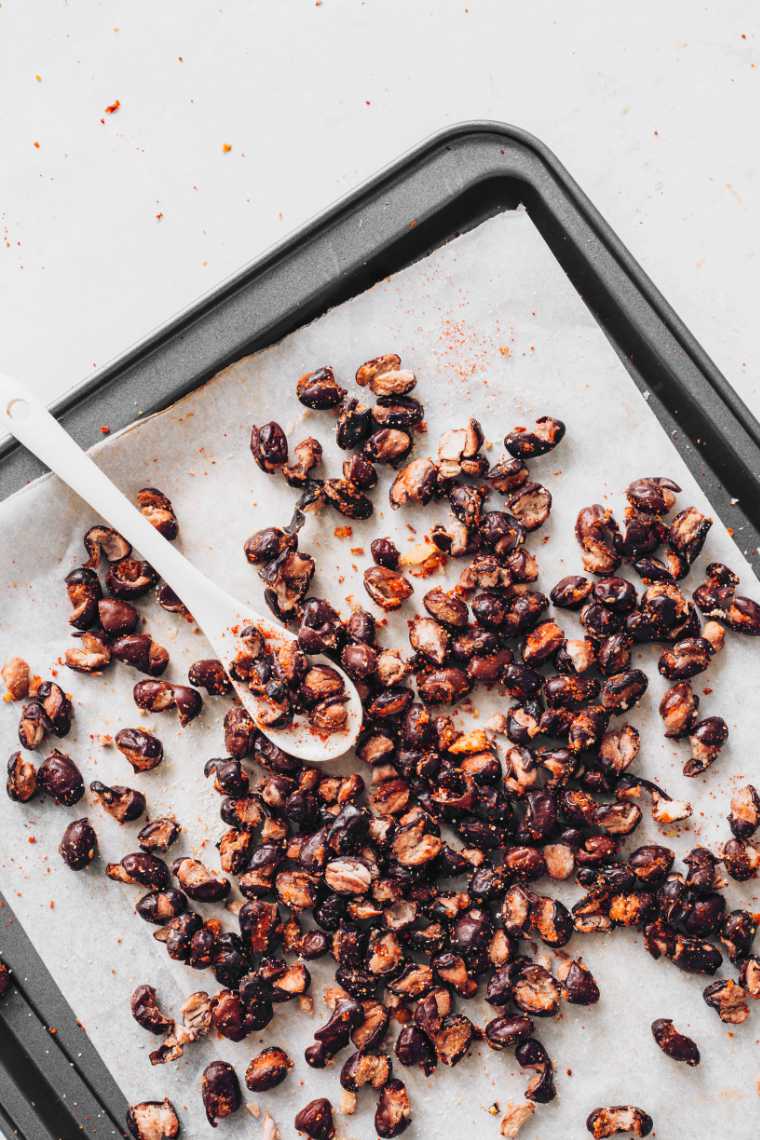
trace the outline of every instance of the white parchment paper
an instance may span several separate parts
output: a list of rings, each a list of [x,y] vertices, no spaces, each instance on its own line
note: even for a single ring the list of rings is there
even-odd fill
[[[429,433],[418,438],[416,454],[433,453],[439,434],[474,414],[482,421],[494,462],[506,431],[547,411],[568,423],[567,437],[556,451],[531,466],[555,497],[550,523],[529,541],[540,558],[542,589],[581,567],[572,529],[578,507],[597,501],[612,504],[622,517],[625,484],[638,475],[668,474],[684,487],[678,503],[709,509],[701,492],[604,337],[525,215],[513,212],[491,221],[259,354],[238,362],[172,408],[102,443],[96,460],[127,493],[154,484],[171,496],[181,524],[180,549],[233,594],[263,606],[261,583],[240,550],[245,537],[260,526],[289,521],[295,492],[256,469],[248,449],[249,426],[275,417],[292,442],[315,433],[325,446],[325,472],[341,473],[331,415],[304,410],[294,399],[294,381],[304,371],[330,362],[347,388],[359,363],[381,352],[395,351],[417,372]],[[248,1060],[264,1043],[285,1046],[297,1064],[284,1086],[255,1098],[290,1138],[295,1112],[315,1095],[340,1100],[336,1069],[316,1073],[303,1062],[303,1049],[327,1014],[320,994],[333,975],[328,962],[313,963],[315,1018],[283,1005],[266,1031],[238,1044],[210,1039],[187,1049],[181,1062],[152,1069],[146,1054],[158,1043],[131,1020],[128,997],[137,983],[154,983],[164,1008],[174,1013],[191,990],[218,988],[212,976],[172,962],[132,909],[141,892],[106,880],[101,865],[134,849],[138,824],[121,827],[90,801],[67,810],[39,800],[20,806],[2,797],[2,889],[129,1100],[170,1097],[178,1107],[187,1137],[210,1136],[199,1096],[200,1072],[214,1056],[231,1060],[242,1078]],[[583,1137],[585,1117],[598,1104],[635,1103],[653,1115],[659,1140],[700,1140],[725,1135],[740,1140],[758,1136],[758,1017],[731,1032],[701,1000],[705,982],[647,956],[635,931],[607,937],[575,937],[568,949],[584,956],[599,982],[603,997],[595,1008],[566,1007],[558,1020],[537,1027],[557,1066],[558,1100],[539,1109],[522,1135],[533,1140]],[[99,678],[79,676],[55,663],[71,639],[62,577],[83,560],[82,535],[94,517],[56,478],[46,477],[0,507],[0,658],[19,653],[44,677],[54,670],[73,697],[77,716],[63,747],[78,761],[86,782],[129,783],[145,791],[151,815],[173,810],[185,829],[171,856],[193,852],[215,866],[219,800],[201,771],[207,758],[223,754],[221,723],[228,701],[209,697],[202,717],[180,731],[171,714],[146,718],[131,702],[135,673],[117,664]],[[704,714],[721,714],[730,725],[731,739],[714,768],[696,782],[680,775],[687,746],[663,739],[656,708],[666,684],[656,673],[654,649],[638,653],[651,685],[640,709],[630,716],[643,736],[637,771],[696,804],[690,824],[667,835],[679,852],[727,837],[725,818],[732,786],[757,776],[758,704],[757,642],[729,634],[725,651],[696,682]],[[527,1078],[510,1055],[480,1047],[452,1071],[441,1069],[430,1078],[397,1066],[413,1097],[412,1138],[498,1134],[498,1119],[487,1106],[521,1100]],[[372,536],[391,533],[404,550],[448,510],[390,512],[385,473],[375,497],[376,515],[341,540],[333,532],[344,520],[332,513],[308,521],[300,543],[319,563],[313,589],[347,612],[353,601],[372,607],[360,583]],[[172,653],[167,677],[182,680],[190,663],[209,652],[200,632],[151,602],[142,606],[146,626]],[[163,740],[167,759],[156,771],[136,777],[117,750],[100,745],[99,735],[142,723]],[[99,834],[102,863],[78,875],[64,867],[56,848],[67,822],[88,813]],[[670,1061],[655,1046],[648,1026],[655,1017],[670,1017],[700,1044],[703,1064],[695,1071]],[[757,582],[717,521],[689,584],[696,585],[705,560],[723,559],[742,575],[748,593],[758,595]],[[463,563],[452,562],[442,574],[415,585],[415,598],[388,623],[384,643],[406,647],[406,623],[428,587],[457,580]],[[356,1116],[336,1119],[343,1140],[373,1137],[374,1095],[364,1090]],[[261,1121],[244,1112],[219,1127],[229,1137],[260,1135]],[[757,887],[730,884],[728,905],[758,910]],[[16,748],[17,705],[1,709],[6,754]],[[482,1025],[494,1011],[477,1000],[462,1006]],[[646,813],[636,844],[662,835]],[[481,691],[477,700],[484,716],[505,704]],[[567,883],[555,892],[571,903],[581,892]],[[563,611],[559,622],[571,633],[576,622]]]

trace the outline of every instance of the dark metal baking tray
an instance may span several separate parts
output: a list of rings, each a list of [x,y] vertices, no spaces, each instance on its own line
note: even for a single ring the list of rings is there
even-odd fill
[[[53,410],[83,447],[102,439],[101,424],[115,430],[168,405],[241,356],[264,347],[491,216],[522,204],[607,336],[707,495],[716,511],[756,570],[760,567],[760,425],[556,157],[543,144],[522,130],[499,123],[477,122],[452,127],[419,146],[59,401]],[[0,953],[15,971],[19,987],[0,1006],[0,1128],[29,1140],[69,1140],[69,1136],[119,1136],[127,1103],[6,904],[0,920]],[[0,442],[0,497],[6,497],[44,470],[35,459],[11,440]]]

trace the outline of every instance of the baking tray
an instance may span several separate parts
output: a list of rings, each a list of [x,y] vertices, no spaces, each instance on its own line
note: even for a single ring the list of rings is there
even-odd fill
[[[53,409],[76,440],[86,448],[102,438],[102,427],[115,431],[170,404],[238,358],[262,348],[495,214],[522,204],[599,323],[630,374],[757,573],[760,568],[760,425],[552,152],[528,133],[500,123],[476,122],[449,128],[409,153],[59,401]],[[15,971],[18,985],[0,1007],[0,1129],[28,1140],[65,1140],[77,1136],[100,1138],[122,1135],[126,1101],[25,935],[6,898],[0,916],[0,953]],[[6,497],[45,470],[30,454],[8,439],[0,442],[0,497]]]

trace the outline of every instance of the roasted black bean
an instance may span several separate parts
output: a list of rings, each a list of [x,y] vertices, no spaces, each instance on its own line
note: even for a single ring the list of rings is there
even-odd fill
[[[375,566],[365,570],[363,578],[365,589],[375,603],[385,610],[397,609],[412,593],[412,587],[408,580],[400,573],[382,566]]]
[[[324,410],[337,407],[342,401],[346,394],[346,390],[337,385],[332,367],[326,366],[302,375],[297,382],[296,389],[296,394],[300,402],[309,408],[316,410]]]
[[[102,591],[98,577],[94,570],[84,567],[80,567],[69,573],[65,579],[68,596],[73,609],[69,617],[69,624],[79,629],[84,630],[88,629],[98,621],[98,603],[102,595]]]
[[[674,517],[669,526],[668,543],[676,552],[684,558],[689,565],[695,561],[701,550],[712,523],[712,519],[704,515],[695,507],[689,507],[682,511]]]
[[[66,827],[59,846],[59,852],[65,863],[73,870],[78,871],[83,869],[91,863],[96,857],[98,850],[97,836],[88,819],[84,818],[72,822]]]
[[[132,549],[129,543],[113,529],[105,526],[95,525],[86,532],[83,541],[89,557],[84,567],[96,570],[103,556],[110,563],[117,562],[129,556]]]
[[[339,412],[336,428],[336,440],[339,447],[344,450],[352,450],[359,447],[365,441],[372,431],[373,425],[371,409],[353,397],[343,402]]]
[[[608,1107],[597,1108],[589,1114],[586,1124],[587,1129],[596,1140],[624,1133],[637,1137],[644,1137],[649,1135],[653,1127],[653,1119],[643,1110],[631,1105],[617,1105]]]
[[[205,659],[194,662],[187,673],[190,684],[197,688],[204,688],[209,695],[228,695],[232,690],[232,685],[222,663],[215,659]]]
[[[313,1140],[332,1140],[335,1134],[331,1102],[325,1098],[318,1098],[311,1101],[296,1114],[294,1122],[296,1130]]]
[[[659,661],[658,667],[661,674],[671,680],[683,680],[694,676],[704,671],[708,667],[713,651],[712,647],[708,641],[701,637],[683,639],[664,652]]]
[[[8,776],[6,786],[7,793],[10,799],[22,803],[29,802],[39,791],[36,766],[32,761],[24,757],[21,752],[17,751],[10,755],[7,767]]]
[[[90,790],[96,797],[99,803],[120,823],[132,822],[140,817],[146,809],[146,801],[144,795],[137,790],[122,786],[109,787],[98,781],[90,783]]]
[[[734,836],[739,839],[748,839],[754,834],[760,824],[760,795],[753,785],[747,784],[735,791],[732,795],[728,819],[729,825]]]
[[[570,609],[578,609],[588,600],[593,588],[593,584],[590,580],[580,576],[569,576],[560,580],[551,591],[550,597],[555,606]]]
[[[622,557],[622,541],[617,524],[610,509],[597,504],[581,509],[578,515],[575,526],[575,533],[583,552],[582,558],[584,567],[588,572],[601,575],[611,575],[620,564]]]
[[[138,491],[136,497],[136,503],[140,512],[147,520],[162,536],[171,541],[177,536],[179,528],[177,519],[171,502],[165,494],[156,488],[146,487]]]
[[[128,600],[141,596],[154,586],[157,580],[157,575],[147,562],[132,558],[125,558],[120,561],[110,564],[106,575],[106,584],[111,594],[119,599]]]
[[[519,459],[528,459],[543,455],[552,450],[562,439],[565,433],[565,426],[563,422],[548,416],[543,416],[535,421],[532,430],[521,426],[513,429],[504,439],[504,445],[511,455]]]
[[[703,997],[707,1005],[717,1013],[723,1023],[733,1025],[742,1024],[749,1016],[749,1008],[746,998],[746,992],[742,986],[731,979],[715,981],[707,986],[703,992]]]
[[[116,746],[129,762],[135,772],[141,772],[150,771],[161,763],[163,759],[163,747],[159,739],[146,731],[139,729],[124,728],[118,731],[114,739]]]
[[[639,702],[648,686],[648,678],[641,670],[636,669],[611,675],[604,681],[599,694],[602,705],[611,712],[618,713],[626,711]]]
[[[728,737],[728,726],[722,718],[715,716],[711,716],[697,723],[690,732],[689,738],[692,754],[691,759],[686,762],[683,771],[686,776],[695,776],[699,775],[712,765],[717,758]]]
[[[746,597],[735,596],[732,601],[724,617],[725,624],[733,631],[751,636],[760,636],[760,604]]]
[[[274,420],[260,426],[254,424],[251,431],[250,448],[253,457],[260,469],[268,473],[274,473],[288,461],[288,446],[284,431]]]
[[[37,772],[37,779],[40,790],[51,797],[54,802],[61,805],[71,806],[79,801],[84,794],[84,785],[81,774],[76,764],[65,754],[55,749],[42,763]]]
[[[204,1068],[201,1087],[203,1103],[209,1123],[215,1127],[218,1121],[235,1113],[241,1107],[241,1094],[238,1078],[231,1065],[223,1061],[214,1061]]]
[[[277,527],[269,527],[256,532],[247,539],[244,545],[244,553],[249,563],[256,565],[273,561],[286,551],[296,549],[298,544],[297,535],[289,533]]]
[[[287,1077],[289,1070],[293,1068],[293,1063],[286,1052],[278,1047],[268,1047],[252,1058],[247,1068],[245,1076],[245,1082],[248,1089],[254,1092],[268,1091],[282,1083]]]
[[[165,1097],[162,1102],[154,1101],[144,1102],[131,1106],[128,1110],[126,1119],[129,1132],[136,1140],[176,1140],[181,1130],[180,1121],[174,1105]]]
[[[404,1083],[395,1077],[387,1082],[380,1092],[374,1119],[375,1130],[380,1138],[395,1137],[404,1132],[411,1122],[412,1115],[410,1099]]]

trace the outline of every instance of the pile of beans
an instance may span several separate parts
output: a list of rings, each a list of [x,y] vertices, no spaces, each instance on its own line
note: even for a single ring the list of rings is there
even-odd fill
[[[375,1130],[380,1137],[399,1136],[412,1120],[412,1103],[398,1069],[454,1067],[478,1044],[511,1052],[528,1075],[524,1103],[508,1106],[500,1134],[515,1137],[537,1107],[555,1098],[554,1063],[537,1033],[568,1004],[592,1005],[601,994],[582,955],[564,950],[574,936],[638,927],[647,951],[686,972],[713,977],[727,957],[736,975],[708,983],[703,998],[725,1024],[739,1025],[760,993],[760,958],[752,952],[756,918],[746,910],[726,908],[724,873],[741,882],[760,870],[760,796],[751,784],[735,791],[729,814],[731,836],[717,852],[696,846],[675,870],[675,851],[660,843],[626,848],[648,799],[654,821],[666,825],[688,818],[693,808],[635,772],[640,733],[628,718],[648,688],[647,674],[633,662],[639,644],[660,645],[659,672],[672,684],[659,704],[665,737],[685,742],[684,775],[696,778],[718,760],[729,728],[714,711],[702,718],[692,679],[709,668],[728,631],[760,636],[760,605],[738,594],[738,577],[715,561],[689,597],[683,585],[713,522],[693,506],[674,512],[680,487],[665,477],[642,477],[628,486],[622,527],[609,507],[593,504],[579,510],[575,530],[583,573],[565,577],[546,594],[538,590],[539,562],[528,541],[550,516],[552,492],[531,478],[529,463],[562,443],[566,425],[548,415],[505,435],[505,456],[489,464],[478,422],[444,432],[434,457],[409,458],[426,425],[414,374],[390,353],[360,366],[355,383],[376,397],[370,405],[347,393],[328,366],[302,376],[295,389],[302,405],[335,416],[337,445],[347,453],[339,477],[319,476],[323,447],[311,436],[291,448],[277,422],[253,426],[250,451],[260,469],[301,491],[293,523],[260,530],[244,543],[245,558],[258,569],[271,611],[297,633],[297,643],[271,643],[253,625],[241,631],[232,675],[261,701],[260,726],[287,726],[300,711],[320,733],[345,727],[345,695],[339,671],[309,658],[320,653],[342,667],[358,688],[365,714],[353,773],[340,777],[302,763],[270,742],[241,704],[228,702],[223,718],[224,754],[204,767],[220,797],[219,869],[187,856],[163,860],[182,832],[174,816],[154,817],[139,830],[136,849],[104,869],[110,880],[143,888],[136,910],[172,959],[213,975],[221,989],[191,993],[176,1019],[162,1010],[154,987],[142,984],[130,998],[135,1021],[163,1040],[149,1056],[154,1065],[171,1062],[211,1030],[237,1042],[275,1022],[277,1004],[294,1001],[311,1008],[309,961],[331,956],[336,980],[325,996],[330,1015],[304,1053],[306,1065],[321,1070],[339,1061],[340,1112],[351,1114],[363,1087],[376,1092]],[[180,683],[163,679],[170,655],[144,631],[135,601],[153,591],[163,608],[189,618],[182,603],[116,533],[99,525],[85,534],[86,561],[65,578],[78,643],[63,658],[69,668],[98,676],[116,660],[148,676],[133,687],[136,707],[191,723],[207,699],[230,698],[231,684],[220,661],[198,660]],[[316,560],[298,547],[305,515],[327,509],[353,520],[369,519],[380,464],[397,469],[388,494],[392,508],[446,504],[452,518],[432,524],[416,560],[405,558],[388,537],[375,536],[363,580],[368,597],[383,612],[411,605],[415,583],[452,558],[464,566],[454,589],[427,588],[408,623],[409,649],[383,645],[377,617],[361,607],[343,617],[328,599],[309,595]],[[15,657],[2,671],[10,697],[22,703],[18,750],[8,762],[8,795],[24,804],[40,792],[57,804],[76,805],[86,791],[77,763],[56,747],[38,767],[26,754],[70,730],[72,704],[58,683],[32,678],[24,660]],[[211,1125],[239,1110],[243,1101],[238,1074],[227,1062],[215,1061],[204,1070],[201,1095]],[[653,1119],[638,1106],[594,1108],[586,1123],[593,1137],[650,1134]],[[138,1140],[179,1135],[176,1109],[166,1100],[132,1106],[127,1125]],[[287,1079],[295,1064],[274,1044],[252,1058],[243,1079],[250,1092],[268,1091]],[[137,775],[162,763],[162,742],[144,729],[124,726],[113,741]],[[139,789],[90,784],[93,800],[124,825],[143,819],[148,805]],[[98,856],[95,829],[86,817],[67,826],[59,850],[68,867],[82,871]],[[671,1059],[695,1067],[701,1050],[666,1017],[651,1026],[654,1043]],[[512,702],[482,726],[461,732],[452,716],[454,705],[472,713],[478,685]],[[333,1104],[322,1096],[299,1111],[294,1127],[313,1140],[335,1135]],[[138,492],[139,508],[170,541],[179,531],[171,502],[153,487]],[[570,909],[547,892],[545,884],[574,878],[583,892]],[[234,931],[192,907],[221,902],[238,920]],[[465,1011],[476,994],[490,1004],[494,1016],[480,1026]],[[576,613],[583,635],[569,638],[562,628],[562,610]]]

